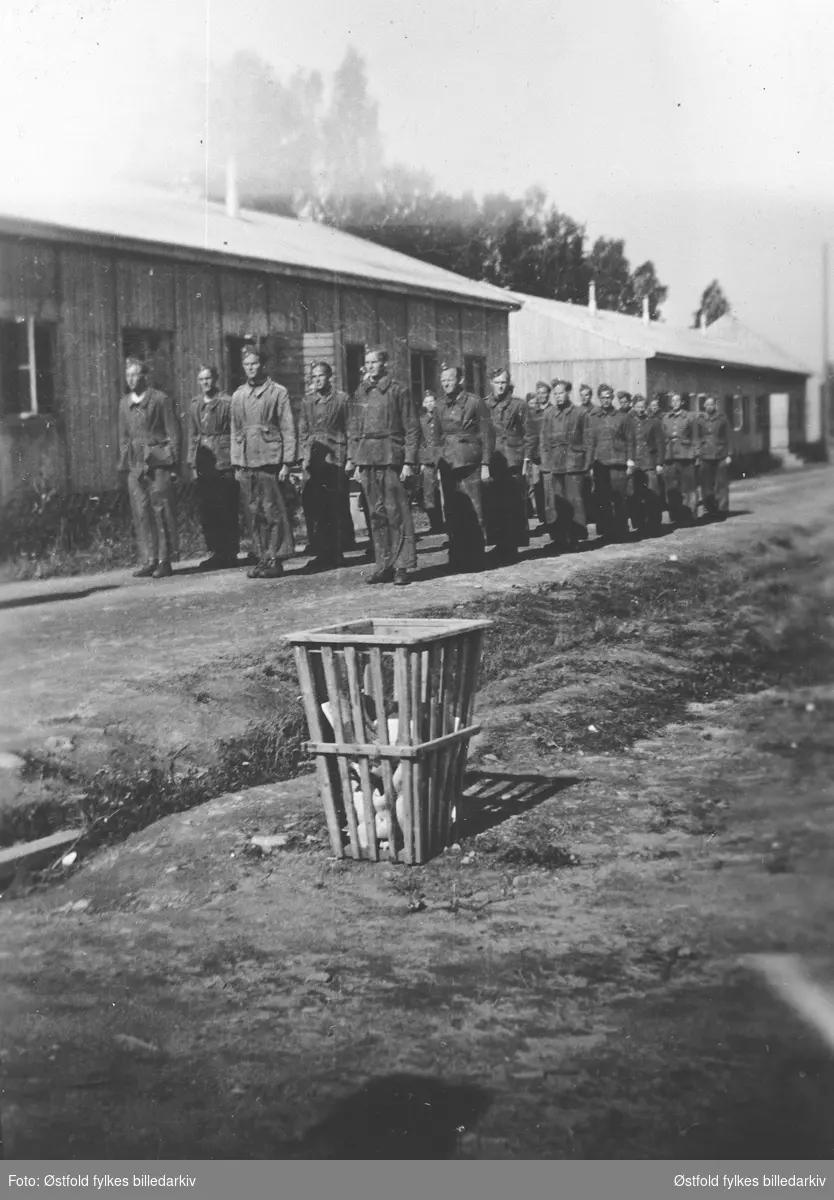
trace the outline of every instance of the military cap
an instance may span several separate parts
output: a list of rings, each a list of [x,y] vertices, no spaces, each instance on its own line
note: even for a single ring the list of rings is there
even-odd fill
[[[509,380],[511,377],[509,368],[505,366],[496,366],[490,372],[490,378],[494,378],[506,374]]]
[[[619,390],[616,394],[617,399],[620,400],[624,399],[631,400],[631,395],[628,391],[624,390]]]
[[[586,383],[582,383],[580,386],[580,393],[586,393],[593,396],[593,391],[592,386]]]
[[[635,405],[640,402],[645,402],[645,398],[641,393],[636,393],[631,396],[632,401]]]
[[[549,393],[551,390],[551,385],[543,380],[538,380],[535,386],[537,390],[541,388],[546,390]]]
[[[613,389],[608,384],[601,384],[598,388],[598,396],[600,399],[608,397],[613,398],[614,394]]]

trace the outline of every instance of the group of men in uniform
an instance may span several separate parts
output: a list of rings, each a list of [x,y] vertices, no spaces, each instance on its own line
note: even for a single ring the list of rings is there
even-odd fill
[[[706,512],[722,516],[728,507],[729,425],[709,397],[702,413],[686,413],[679,395],[663,417],[641,397],[600,387],[597,407],[587,384],[580,387],[580,404],[573,404],[569,381],[540,382],[529,402],[516,397],[508,369],[493,370],[485,399],[466,390],[460,366],[443,365],[438,396],[427,394],[419,413],[407,386],[390,375],[388,352],[380,346],[367,352],[362,380],[352,397],[335,388],[330,364],[314,363],[297,425],[287,390],[267,375],[263,354],[253,345],[243,351],[244,384],[230,397],[219,389],[217,369],[209,365],[198,370],[200,393],[190,405],[187,462],[195,473],[200,517],[210,557],[199,568],[209,570],[239,565],[238,509],[241,498],[254,559],[249,578],[278,578],[295,547],[284,487],[293,469],[303,470],[302,500],[312,557],[303,570],[312,573],[343,565],[345,552],[355,547],[349,499],[351,477],[360,482],[375,566],[367,582],[405,585],[417,562],[411,500],[414,484],[420,484],[431,531],[447,530],[450,567],[475,572],[488,562],[511,563],[529,542],[528,491],[537,497],[542,525],[557,549],[570,549],[588,537],[588,523],[595,523],[598,537],[624,539],[631,519],[636,530],[657,530],[665,507],[675,523],[697,514],[697,467]],[[182,453],[179,424],[170,398],[149,385],[143,363],[129,358],[119,416],[120,468],[125,474],[142,562],[135,575],[161,578],[172,574],[171,562],[178,554],[175,488]]]

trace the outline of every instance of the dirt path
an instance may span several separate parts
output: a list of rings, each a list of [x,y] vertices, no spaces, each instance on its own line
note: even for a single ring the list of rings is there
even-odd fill
[[[604,564],[699,552],[712,546],[742,547],[783,519],[785,513],[800,523],[817,512],[821,492],[831,488],[832,472],[823,468],[738,484],[732,493],[736,514],[724,525],[672,532],[657,541],[597,548],[579,555],[551,558],[540,538],[517,566],[466,576],[446,576],[438,537],[422,541],[418,580],[407,589],[369,588],[362,582],[368,569],[358,565],[317,577],[298,576],[301,560],[282,581],[249,581],[242,570],[204,576],[184,572],[164,586],[132,579],[128,573],[7,585],[0,589],[0,637],[4,653],[0,688],[0,752],[38,751],[49,737],[72,740],[71,761],[88,772],[120,760],[147,761],[149,755],[179,754],[181,763],[211,761],[219,739],[242,734],[253,721],[269,716],[275,692],[257,670],[287,631],[364,615],[406,614],[430,606],[453,606],[478,596],[567,579]],[[31,799],[33,788],[22,785],[15,772],[0,770],[0,805]]]
[[[804,955],[820,977],[834,981],[834,813],[831,769],[834,685],[793,680],[750,694],[691,704],[656,734],[623,748],[592,752],[593,734],[569,747],[558,732],[567,701],[638,706],[641,681],[685,669],[674,648],[687,642],[689,671],[724,614],[691,608],[667,638],[637,652],[600,629],[600,660],[587,656],[582,678],[540,685],[541,669],[519,664],[483,688],[477,710],[485,730],[469,785],[472,823],[460,849],[416,870],[331,860],[312,777],[220,799],[152,827],[91,861],[59,888],[3,901],[0,941],[0,1114],[9,1157],[325,1157],[830,1158],[834,1153],[834,1062],[742,963],[748,953],[789,950]],[[563,562],[526,563],[510,579],[586,569],[585,560],[644,561],[733,538],[739,577],[760,568],[760,596],[775,598],[768,622],[750,608],[756,634],[778,641],[793,611],[781,575],[792,561],[806,564],[790,585],[834,597],[833,504],[794,480],[753,489],[745,515],[718,529],[681,533],[638,548],[617,548]],[[465,583],[425,583],[388,602],[424,608]],[[252,832],[286,832],[288,849],[258,860],[244,850]]]

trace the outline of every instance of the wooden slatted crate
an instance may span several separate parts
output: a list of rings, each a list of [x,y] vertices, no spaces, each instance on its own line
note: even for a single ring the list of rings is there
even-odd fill
[[[481,728],[471,722],[484,634],[491,621],[371,619],[285,635],[293,646],[311,740],[305,746],[315,756],[319,788],[325,810],[332,848],[337,856],[420,864],[428,861],[455,840],[455,827],[459,822],[463,778],[470,739]]]

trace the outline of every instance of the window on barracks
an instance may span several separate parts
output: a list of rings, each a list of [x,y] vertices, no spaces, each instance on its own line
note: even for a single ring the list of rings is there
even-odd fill
[[[734,432],[746,432],[749,427],[749,399],[737,393],[730,397],[731,409],[731,419]]]
[[[769,433],[770,427],[770,406],[768,394],[764,394],[757,397],[755,401],[755,432],[761,434],[765,434]]]
[[[147,329],[125,328],[122,332],[122,343],[123,361],[129,357],[136,357],[147,366],[150,385],[171,395],[174,383],[173,358],[173,347],[174,337],[173,332]]]
[[[410,356],[410,372],[412,395],[416,404],[420,405],[426,391],[437,392],[437,357],[435,353],[431,352],[413,351]]]
[[[0,320],[0,413],[7,415],[21,415],[28,416],[55,412],[56,327],[54,323],[21,318],[16,320]]]
[[[483,356],[467,355],[464,358],[465,389],[469,392],[480,397],[485,396],[486,386],[486,361]]]
[[[362,379],[362,369],[365,361],[366,347],[364,343],[346,343],[345,348],[345,376],[347,392],[350,397],[355,393]]]

